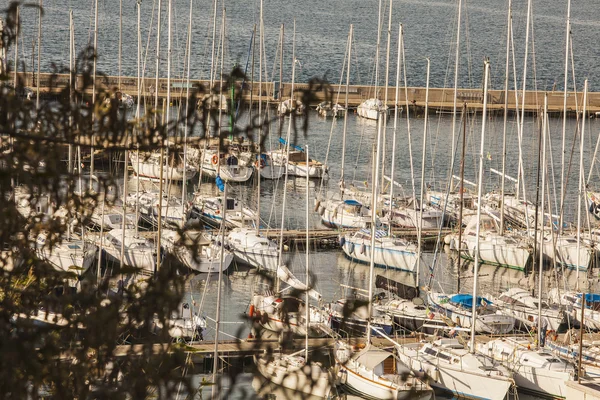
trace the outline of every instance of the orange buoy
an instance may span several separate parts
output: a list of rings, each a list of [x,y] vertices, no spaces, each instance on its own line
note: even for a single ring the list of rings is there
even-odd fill
[[[252,318],[254,315],[255,308],[254,305],[250,305],[249,310],[249,316]]]
[[[213,165],[217,165],[218,163],[218,156],[215,154],[214,154],[211,159],[211,161]]]

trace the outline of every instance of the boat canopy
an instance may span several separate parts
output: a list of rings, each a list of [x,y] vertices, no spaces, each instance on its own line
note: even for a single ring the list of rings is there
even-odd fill
[[[304,152],[304,150],[302,147],[292,144],[290,144],[290,147],[294,149],[299,151]],[[287,141],[281,137],[279,139],[280,144],[285,145],[283,146],[287,145]]]
[[[456,294],[450,298],[450,302],[464,307],[472,307],[473,296],[470,294]],[[492,304],[492,302],[485,298],[478,296],[476,305],[483,305]]]
[[[585,299],[586,303],[596,303],[600,302],[600,294],[590,293],[586,293],[585,295]],[[582,296],[582,294],[580,293],[576,295],[578,296],[576,297],[581,298]]]
[[[362,206],[362,203],[359,202],[355,200],[349,199],[348,200],[344,200],[344,203],[351,206]]]

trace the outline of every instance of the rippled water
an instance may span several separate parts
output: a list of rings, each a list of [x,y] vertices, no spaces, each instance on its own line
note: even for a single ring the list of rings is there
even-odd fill
[[[345,44],[350,24],[354,24],[355,34],[353,83],[373,83],[373,69],[377,36],[378,1],[345,0],[288,2],[283,0],[264,0],[264,11],[266,63],[265,71],[272,77],[280,24],[285,24],[286,45],[284,79],[289,81],[291,74],[291,42],[293,21],[296,20],[296,57],[301,63],[296,79],[303,82],[314,76],[325,77],[334,82],[338,82],[345,51]],[[393,39],[391,60],[396,60],[395,55],[399,23],[403,23],[408,71],[408,84],[416,86],[425,86],[425,57],[431,58],[431,83],[433,87],[452,86],[457,13],[457,0],[402,0],[393,2],[392,35]],[[484,0],[476,1],[464,0],[463,5],[461,35],[460,86],[465,87],[480,87],[484,57],[490,57],[494,85],[502,87],[504,69],[507,1]],[[534,31],[530,36],[535,39],[535,74],[539,89],[561,88],[563,83],[566,1],[538,0],[533,3]],[[93,40],[93,0],[82,1],[46,0],[44,4],[42,51],[42,69],[49,72],[53,65],[68,65],[69,34],[68,29],[69,10],[73,9],[77,51],[82,49]],[[582,0],[572,4],[572,26],[576,77],[579,83],[586,77],[592,79],[598,75],[598,52],[590,51],[600,38],[600,23],[597,19],[597,3],[591,0]],[[225,1],[226,15],[225,72],[236,63],[246,64],[253,29],[259,18],[259,0],[249,1]],[[112,75],[118,75],[119,4],[118,0],[99,0],[99,71]],[[212,1],[194,1],[193,19],[192,78],[209,78],[212,35]],[[137,27],[135,1],[125,0],[123,4],[123,41],[122,74],[136,76]],[[189,9],[189,0],[173,0],[173,76],[182,76]],[[155,74],[155,44],[158,1],[143,0],[141,8],[142,41],[145,48],[149,42],[146,76]],[[32,40],[37,36],[37,12],[31,8],[22,8],[23,23],[20,59],[31,69]],[[514,37],[518,71],[522,69],[524,52],[527,1],[514,2]],[[162,0],[162,60],[165,65],[167,37],[167,0]],[[386,33],[385,28],[382,35],[381,72],[383,68]],[[529,78],[534,75],[533,68],[530,63]],[[387,11],[383,21],[387,28]],[[162,76],[167,72],[163,64]],[[389,77],[394,81],[395,72]]]

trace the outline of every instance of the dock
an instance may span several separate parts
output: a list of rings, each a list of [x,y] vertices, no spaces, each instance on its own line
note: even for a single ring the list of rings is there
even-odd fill
[[[514,112],[523,108],[528,113],[540,112],[544,104],[544,97],[548,93],[548,112],[555,114],[563,114],[564,93],[560,91],[526,91],[524,98],[521,91],[508,90],[507,105],[509,111]],[[274,105],[280,104],[281,99],[290,98],[292,83],[274,81],[270,82],[263,82],[261,87],[258,82],[240,81],[236,83],[237,90],[242,90],[242,98],[247,102],[257,102],[261,101]],[[40,73],[39,83],[36,74],[19,72],[19,77],[26,92],[31,92],[34,97],[38,87],[42,95],[57,95],[69,85],[69,74],[58,74]],[[315,107],[319,102],[329,99],[337,103],[343,103],[345,98],[345,85],[333,84],[323,87],[302,83],[295,83],[296,98],[302,98],[302,93],[310,90],[314,93],[308,106]],[[137,78],[129,76],[99,76],[97,80],[98,89],[103,90],[120,91],[137,98]],[[433,112],[454,112],[454,88],[429,88],[429,109]],[[399,91],[398,106],[403,109],[409,108],[418,113],[425,107],[426,87],[409,87]],[[367,99],[375,97],[385,99],[385,88],[366,85],[350,85],[348,92],[349,107],[354,108]],[[186,97],[188,87],[191,92],[201,87],[206,94],[210,86],[210,81],[193,79],[188,86],[186,80],[179,78],[170,78],[172,102],[177,102]],[[459,111],[465,103],[469,111],[476,112],[481,111],[483,107],[483,88],[461,88],[456,91]],[[505,90],[494,89],[488,91],[488,111],[499,112],[505,108]],[[581,111],[583,100],[583,92],[567,92],[567,115],[576,116],[576,110]],[[591,115],[600,117],[600,92],[589,92],[587,111]],[[156,93],[156,78],[144,78],[141,82],[141,92],[143,97],[154,97]],[[166,98],[168,86],[167,78],[159,78],[158,97]],[[393,108],[396,103],[394,86],[387,89],[388,106]],[[76,77],[75,87],[81,89],[82,77]],[[226,82],[215,81],[216,91]],[[230,88],[223,88],[223,93],[227,94]],[[91,96],[91,87],[86,93]],[[14,77],[14,72],[9,75]]]

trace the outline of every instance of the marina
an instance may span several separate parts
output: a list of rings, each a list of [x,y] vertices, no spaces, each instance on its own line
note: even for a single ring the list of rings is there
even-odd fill
[[[518,400],[600,398],[600,135],[600,95],[594,80],[600,73],[589,48],[600,36],[593,2],[519,2],[467,4],[465,0],[363,2],[334,0],[330,5],[214,1],[210,4],[166,0],[108,3],[92,0],[86,3],[8,4],[0,17],[0,305],[4,368],[0,368],[0,393],[12,398],[306,399],[454,399]]]

